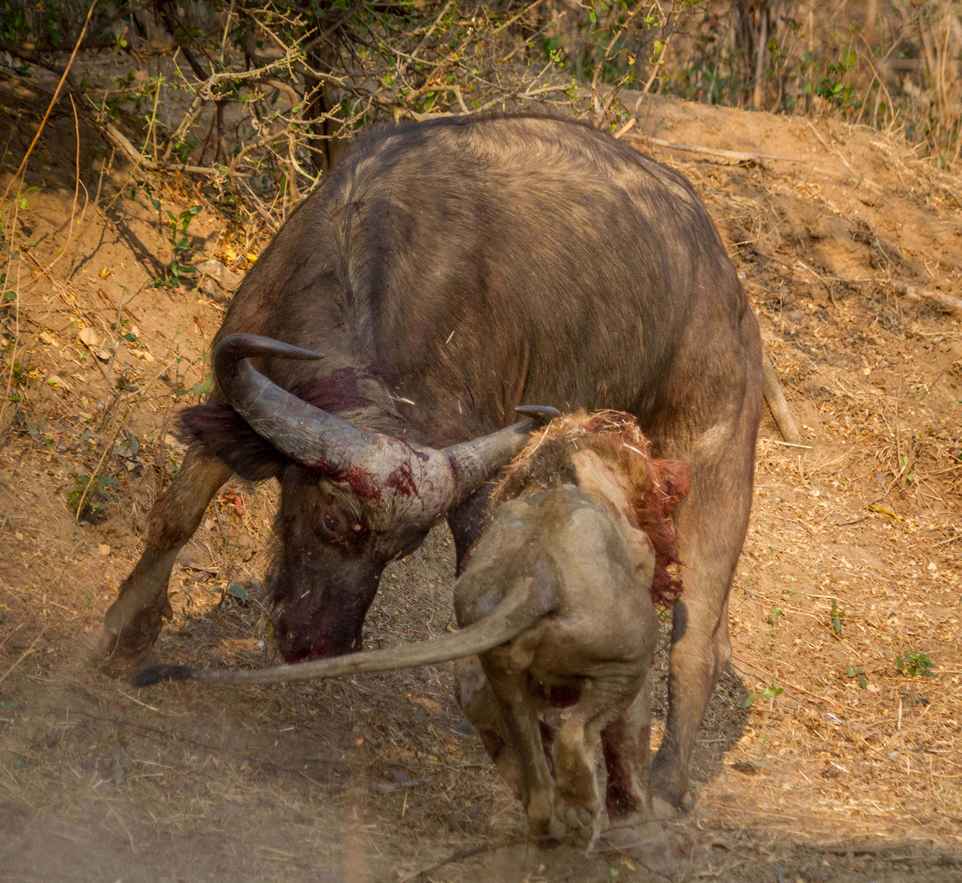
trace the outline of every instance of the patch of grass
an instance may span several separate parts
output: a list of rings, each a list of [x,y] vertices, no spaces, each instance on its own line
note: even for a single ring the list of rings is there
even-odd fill
[[[73,482],[66,494],[67,505],[70,511],[81,521],[93,524],[101,523],[107,516],[107,507],[112,500],[117,486],[117,481],[114,477],[106,475],[98,475],[91,484],[90,475],[78,474],[73,476]]]
[[[751,707],[754,703],[756,699],[760,698],[768,702],[772,707],[776,698],[783,694],[784,689],[773,681],[771,684],[760,691],[748,691],[741,701],[740,706],[746,709]]]
[[[860,689],[867,689],[868,685],[868,680],[863,668],[860,666],[848,666],[845,673],[847,678],[855,679]]]
[[[191,262],[193,257],[193,245],[189,227],[194,218],[201,212],[202,207],[197,204],[179,213],[167,212],[168,219],[166,225],[173,254],[172,259],[165,269],[164,275],[154,281],[155,287],[175,288],[184,285],[192,288],[197,271]],[[159,211],[161,203],[155,198],[151,198],[152,205]]]
[[[903,654],[897,657],[896,662],[896,669],[898,673],[910,677],[930,677],[934,676],[934,670],[935,663],[926,653],[917,651]]]

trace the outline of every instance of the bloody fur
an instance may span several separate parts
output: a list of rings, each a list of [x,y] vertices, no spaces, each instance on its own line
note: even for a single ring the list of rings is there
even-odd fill
[[[651,445],[630,414],[612,410],[589,413],[582,411],[553,420],[543,431],[534,434],[528,444],[506,469],[492,494],[492,503],[496,505],[527,492],[556,485],[560,481],[577,482],[572,456],[578,451],[591,450],[626,478],[631,491],[629,510],[624,513],[631,524],[647,534],[653,545],[655,556],[655,570],[650,590],[653,601],[658,605],[671,606],[682,592],[682,581],[675,568],[678,564],[677,537],[673,515],[676,508],[689,491],[690,477],[688,465],[678,461],[654,459],[651,455]]]

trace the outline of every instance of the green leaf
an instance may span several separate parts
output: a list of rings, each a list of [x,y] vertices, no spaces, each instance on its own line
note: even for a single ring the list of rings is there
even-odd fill
[[[227,594],[239,601],[243,603],[248,603],[250,600],[250,592],[248,588],[241,584],[237,583],[230,583],[227,590]]]
[[[930,677],[934,676],[933,670],[935,663],[926,653],[920,652],[911,652],[898,656],[896,660],[896,668],[899,673],[911,677]]]
[[[843,633],[843,611],[839,608],[835,599],[832,600],[831,615],[831,627],[833,632],[837,637],[841,637]]]

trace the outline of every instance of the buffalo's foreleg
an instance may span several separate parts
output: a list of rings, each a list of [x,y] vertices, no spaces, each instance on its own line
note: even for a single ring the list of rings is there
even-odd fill
[[[489,520],[491,487],[489,483],[484,485],[457,507],[449,512],[447,518],[454,539],[456,551],[456,575],[460,576],[464,571],[471,550]]]
[[[134,569],[120,587],[119,596],[106,613],[100,650],[104,655],[134,658],[141,656],[152,646],[161,628],[162,619],[171,615],[167,595],[168,582],[178,552],[196,531],[210,501],[231,474],[231,470],[220,461],[202,454],[196,445],[187,450],[181,469],[153,506],[148,517],[146,545],[141,557]]]
[[[666,731],[652,766],[651,779],[655,812],[661,817],[689,807],[689,767],[694,741],[716,682],[731,656],[728,628],[728,592],[745,536],[751,501],[757,409],[752,402],[746,402],[739,420],[728,434],[712,430],[691,447],[692,490],[677,516],[680,558],[683,564],[684,589],[674,608],[669,683],[669,707]]]

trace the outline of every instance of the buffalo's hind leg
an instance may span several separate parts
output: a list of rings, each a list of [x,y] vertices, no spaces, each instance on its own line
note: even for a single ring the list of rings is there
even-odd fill
[[[120,587],[119,595],[106,613],[99,651],[103,656],[136,659],[148,651],[160,632],[162,620],[170,615],[167,586],[178,552],[196,531],[210,501],[231,474],[231,469],[219,460],[202,453],[199,445],[192,445],[187,451],[181,469],[154,504],[148,517],[146,544],[140,559],[134,569]]]
[[[689,768],[694,741],[718,677],[730,659],[731,651],[728,630],[728,593],[746,533],[751,504],[755,442],[760,401],[754,397],[755,389],[749,386],[738,419],[727,433],[709,429],[687,452],[666,450],[665,455],[688,459],[692,467],[691,492],[677,514],[679,553],[683,567],[684,591],[674,606],[669,684],[669,706],[666,732],[652,764],[651,781],[655,814],[664,817],[690,807]]]

